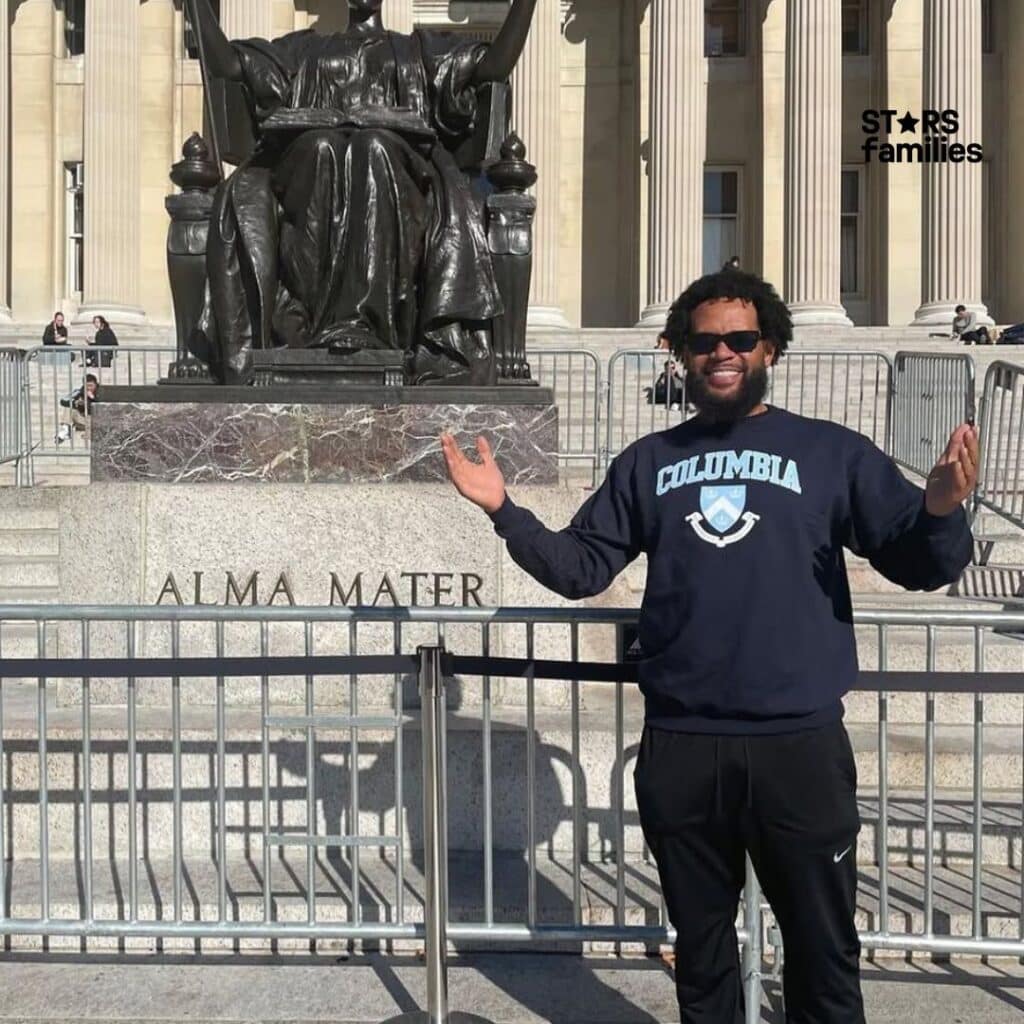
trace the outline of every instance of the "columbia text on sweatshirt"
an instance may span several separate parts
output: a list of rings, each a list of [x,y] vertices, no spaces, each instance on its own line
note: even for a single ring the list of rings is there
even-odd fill
[[[624,567],[643,552],[647,557],[647,582],[640,615],[640,681],[649,725],[682,731],[730,733],[786,732],[813,727],[842,717],[841,698],[857,679],[857,660],[844,547],[865,558],[886,578],[910,590],[930,590],[954,582],[971,559],[972,539],[963,509],[941,518],[927,513],[923,491],[906,480],[891,459],[864,437],[835,423],[809,419],[770,406],[767,412],[724,425],[710,425],[694,419],[635,442],[613,461],[605,480],[563,531],[552,531],[509,498],[491,518],[514,560],[537,581],[565,597],[577,599],[601,593]]]

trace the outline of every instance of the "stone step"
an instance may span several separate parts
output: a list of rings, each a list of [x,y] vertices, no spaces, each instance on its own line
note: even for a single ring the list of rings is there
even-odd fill
[[[6,658],[32,658],[39,656],[39,645],[37,624],[35,622],[7,621],[0,624],[0,655]],[[57,633],[52,629],[45,632],[49,656],[55,656],[57,648]],[[13,685],[13,681],[9,681],[6,685]]]
[[[542,852],[537,855],[537,923],[544,925],[571,925],[577,912],[581,925],[636,925],[657,927],[663,923],[661,893],[656,868],[649,857],[625,859],[624,909],[618,910],[617,865],[613,858],[592,860],[581,864],[579,909],[574,906],[572,859]],[[1020,913],[1020,873],[1015,869],[984,866],[981,882],[983,935],[994,938],[1017,939]],[[349,857],[332,854],[315,858],[312,883],[318,922],[328,926],[352,921],[354,866]],[[274,852],[269,877],[272,921],[298,923],[307,921],[309,889],[305,854]],[[393,921],[399,877],[392,854],[365,850],[359,860],[359,907],[362,922]],[[230,856],[225,863],[227,921],[263,921],[264,881],[262,855],[258,849],[249,856]],[[938,866],[934,871],[935,933],[969,937],[973,932],[970,874],[961,869]],[[478,851],[449,856],[449,907],[453,933],[461,923],[484,922],[484,862]],[[918,868],[893,865],[888,878],[889,927],[894,933],[923,934],[924,872]],[[182,921],[218,921],[218,867],[207,852],[185,858],[183,879]],[[524,855],[510,852],[494,857],[494,921],[525,924],[529,873]],[[174,865],[172,859],[151,855],[137,862],[139,920],[174,920]],[[127,861],[99,857],[94,862],[92,912],[96,922],[127,920],[131,911]],[[52,858],[49,871],[50,920],[81,921],[87,912],[83,897],[81,861]],[[31,919],[40,917],[40,863],[18,860],[9,866],[10,917]],[[404,923],[422,923],[424,891],[421,853],[402,859]],[[871,932],[880,926],[878,868],[859,866],[857,927]],[[161,944],[165,953],[196,951],[195,940],[168,938]],[[40,949],[41,939],[18,935],[10,941],[13,951]],[[51,938],[50,951],[79,951],[79,939]],[[214,938],[201,940],[202,952],[230,949],[234,941]],[[128,953],[152,948],[153,940],[127,939],[122,948]],[[118,949],[117,940],[89,938],[88,950]],[[266,942],[254,939],[239,943],[244,952],[266,948]],[[408,940],[396,944],[401,949],[419,949],[422,941]],[[644,952],[643,945],[626,943],[623,952]],[[285,950],[300,941],[284,940]]]
[[[1016,565],[995,564],[991,562],[984,566],[969,566],[954,587],[955,596],[968,598],[1010,606],[1019,603],[1024,607],[1024,568]]]
[[[51,489],[86,486],[91,483],[91,467],[88,459],[83,459],[78,461],[76,465],[61,469],[54,469],[45,465],[36,469],[34,476],[34,487],[38,488]]]
[[[985,865],[1017,867],[1021,864],[1022,808],[1020,789],[992,790],[985,787],[981,813],[982,835],[980,862]],[[945,867],[974,865],[974,794],[968,790],[944,789],[937,793],[934,809],[934,858]],[[922,867],[926,862],[926,807],[922,791],[890,790],[888,797],[888,826],[885,830],[887,859],[890,864]],[[877,864],[879,850],[876,846],[880,828],[880,800],[877,792],[864,788],[859,792],[858,805],[862,825],[858,838],[858,861],[862,864]]]
[[[8,585],[0,584],[0,604],[25,604],[58,603],[60,599],[60,587],[55,585]]]
[[[620,793],[627,850],[640,851],[643,846],[636,815],[632,775],[642,725],[635,700],[629,702],[623,728],[624,750],[619,773],[613,713],[589,710],[580,713],[582,761],[577,780],[583,843],[589,851],[604,851],[616,842]],[[39,842],[38,795],[40,790],[36,684],[4,682],[9,852],[19,858],[36,856]],[[572,732],[569,712],[538,712],[532,740],[535,758],[533,819],[537,841],[553,849],[573,849]],[[226,710],[225,773],[228,849],[242,853],[262,833],[263,765],[259,709],[231,707]],[[93,834],[94,851],[117,849],[126,843],[128,770],[125,708],[92,706],[91,710]],[[155,853],[170,850],[174,818],[172,792],[174,767],[170,709],[141,706],[137,710],[137,757],[140,841]],[[523,850],[528,833],[527,766],[531,742],[522,713],[494,708],[491,745],[494,846],[503,850]],[[47,774],[50,848],[56,856],[75,850],[81,832],[82,748],[81,709],[54,707],[51,683],[48,716]],[[213,805],[218,781],[214,707],[191,704],[182,707],[182,815],[187,849],[214,849]],[[1007,847],[1007,834],[1020,832],[1021,725],[987,727],[982,762],[988,843],[985,857],[1019,864],[1019,847]],[[477,850],[483,841],[483,743],[480,718],[468,708],[448,720],[450,848]],[[358,753],[359,832],[366,836],[396,830],[396,765],[399,753],[392,730],[368,726],[360,730]],[[937,830],[961,836],[942,847],[961,858],[971,830],[964,807],[974,783],[973,731],[970,726],[942,725],[935,729],[935,787],[950,806],[937,819]],[[267,766],[273,829],[306,831],[307,763],[305,727],[278,722],[270,730]],[[313,785],[320,835],[350,830],[352,734],[325,722],[316,735]],[[924,727],[896,723],[889,725],[886,775],[892,792],[903,801],[890,820],[890,831],[913,832],[925,781]],[[411,717],[401,732],[401,804],[412,846],[421,834],[419,722]],[[868,825],[878,785],[878,729],[875,723],[849,723]],[[274,705],[272,714],[279,717],[300,715],[300,708]],[[344,714],[343,708],[316,708],[318,714]],[[905,835],[900,841],[905,857],[914,852]],[[387,709],[363,707],[363,714],[384,715]]]
[[[0,526],[0,559],[27,554],[34,556],[59,556],[59,530],[55,523],[53,527],[45,526],[23,529]]]
[[[0,588],[12,586],[26,586],[49,587],[59,591],[60,583],[60,555],[27,553],[20,555],[0,555]]]
[[[982,704],[985,725],[1019,726],[1024,716],[1024,696],[1017,694],[990,694],[983,697]],[[926,718],[926,697],[922,694],[891,693],[887,700],[887,715],[890,723],[923,725]],[[972,721],[975,710],[975,697],[968,694],[938,694],[935,700],[935,720],[941,725],[952,723],[961,724]],[[853,692],[844,699],[847,722],[861,724],[874,722],[878,719],[879,697],[876,693]]]
[[[9,503],[4,509],[3,515],[0,521],[0,543],[2,543],[6,534],[14,532],[44,530],[59,530],[59,514],[56,507],[51,508],[45,507],[44,503],[34,500],[31,507],[19,508],[16,503]]]

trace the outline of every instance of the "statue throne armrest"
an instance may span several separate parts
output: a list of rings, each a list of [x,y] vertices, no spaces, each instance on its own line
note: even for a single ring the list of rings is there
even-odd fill
[[[171,218],[167,249],[169,280],[175,314],[177,358],[170,371],[170,378],[209,381],[208,366],[190,351],[189,342],[200,319],[206,287],[206,247],[214,190],[222,174],[203,138],[194,134],[183,146],[183,160],[172,167],[171,180],[183,190],[166,198],[166,206]],[[207,76],[206,130],[219,142],[221,160],[236,166],[248,160],[257,148],[253,112],[247,88],[240,82]]]
[[[506,382],[530,382],[531,375],[525,352],[526,326],[532,265],[533,225],[536,202],[525,190],[536,182],[535,169],[525,161],[525,149],[519,139],[510,132],[512,95],[509,82],[481,85],[478,95],[479,115],[474,133],[456,150],[455,158],[460,168],[470,176],[483,198],[485,231],[504,312],[491,322],[498,380]]]

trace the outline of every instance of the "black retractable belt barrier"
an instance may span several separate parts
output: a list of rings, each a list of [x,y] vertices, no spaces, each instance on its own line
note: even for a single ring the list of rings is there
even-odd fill
[[[861,671],[854,690],[873,692],[947,693],[1000,694],[1015,693],[1024,694],[1024,673],[1019,672],[923,671]]]
[[[271,675],[284,676],[415,673],[419,671],[419,659],[413,655],[341,655],[337,656],[213,657],[191,657],[55,658],[0,658],[0,678],[186,677],[229,677]]]
[[[442,656],[442,668],[447,676],[456,674],[597,682],[636,682],[638,677],[638,663],[592,663],[561,660],[506,658],[483,656],[466,656],[446,654]]]

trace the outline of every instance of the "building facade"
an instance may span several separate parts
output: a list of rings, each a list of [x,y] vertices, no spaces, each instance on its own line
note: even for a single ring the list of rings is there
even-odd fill
[[[1024,176],[1024,5],[1020,0],[538,0],[533,30],[516,76],[513,121],[541,175],[531,318],[536,327],[617,328],[661,321],[672,298],[689,280],[735,255],[778,285],[801,323],[828,325],[947,324],[958,301],[1001,323],[1024,321],[1024,204],[1017,199]],[[203,128],[201,76],[182,0],[6,0],[0,31],[0,319],[27,325],[46,321],[56,308],[81,321],[100,311],[113,323],[164,326],[172,320],[165,265],[167,175],[189,133]],[[345,27],[345,0],[219,0],[220,20],[231,37],[275,36],[302,28],[333,32]],[[384,20],[391,28],[442,27],[488,39],[501,23],[508,0],[384,0]]]

